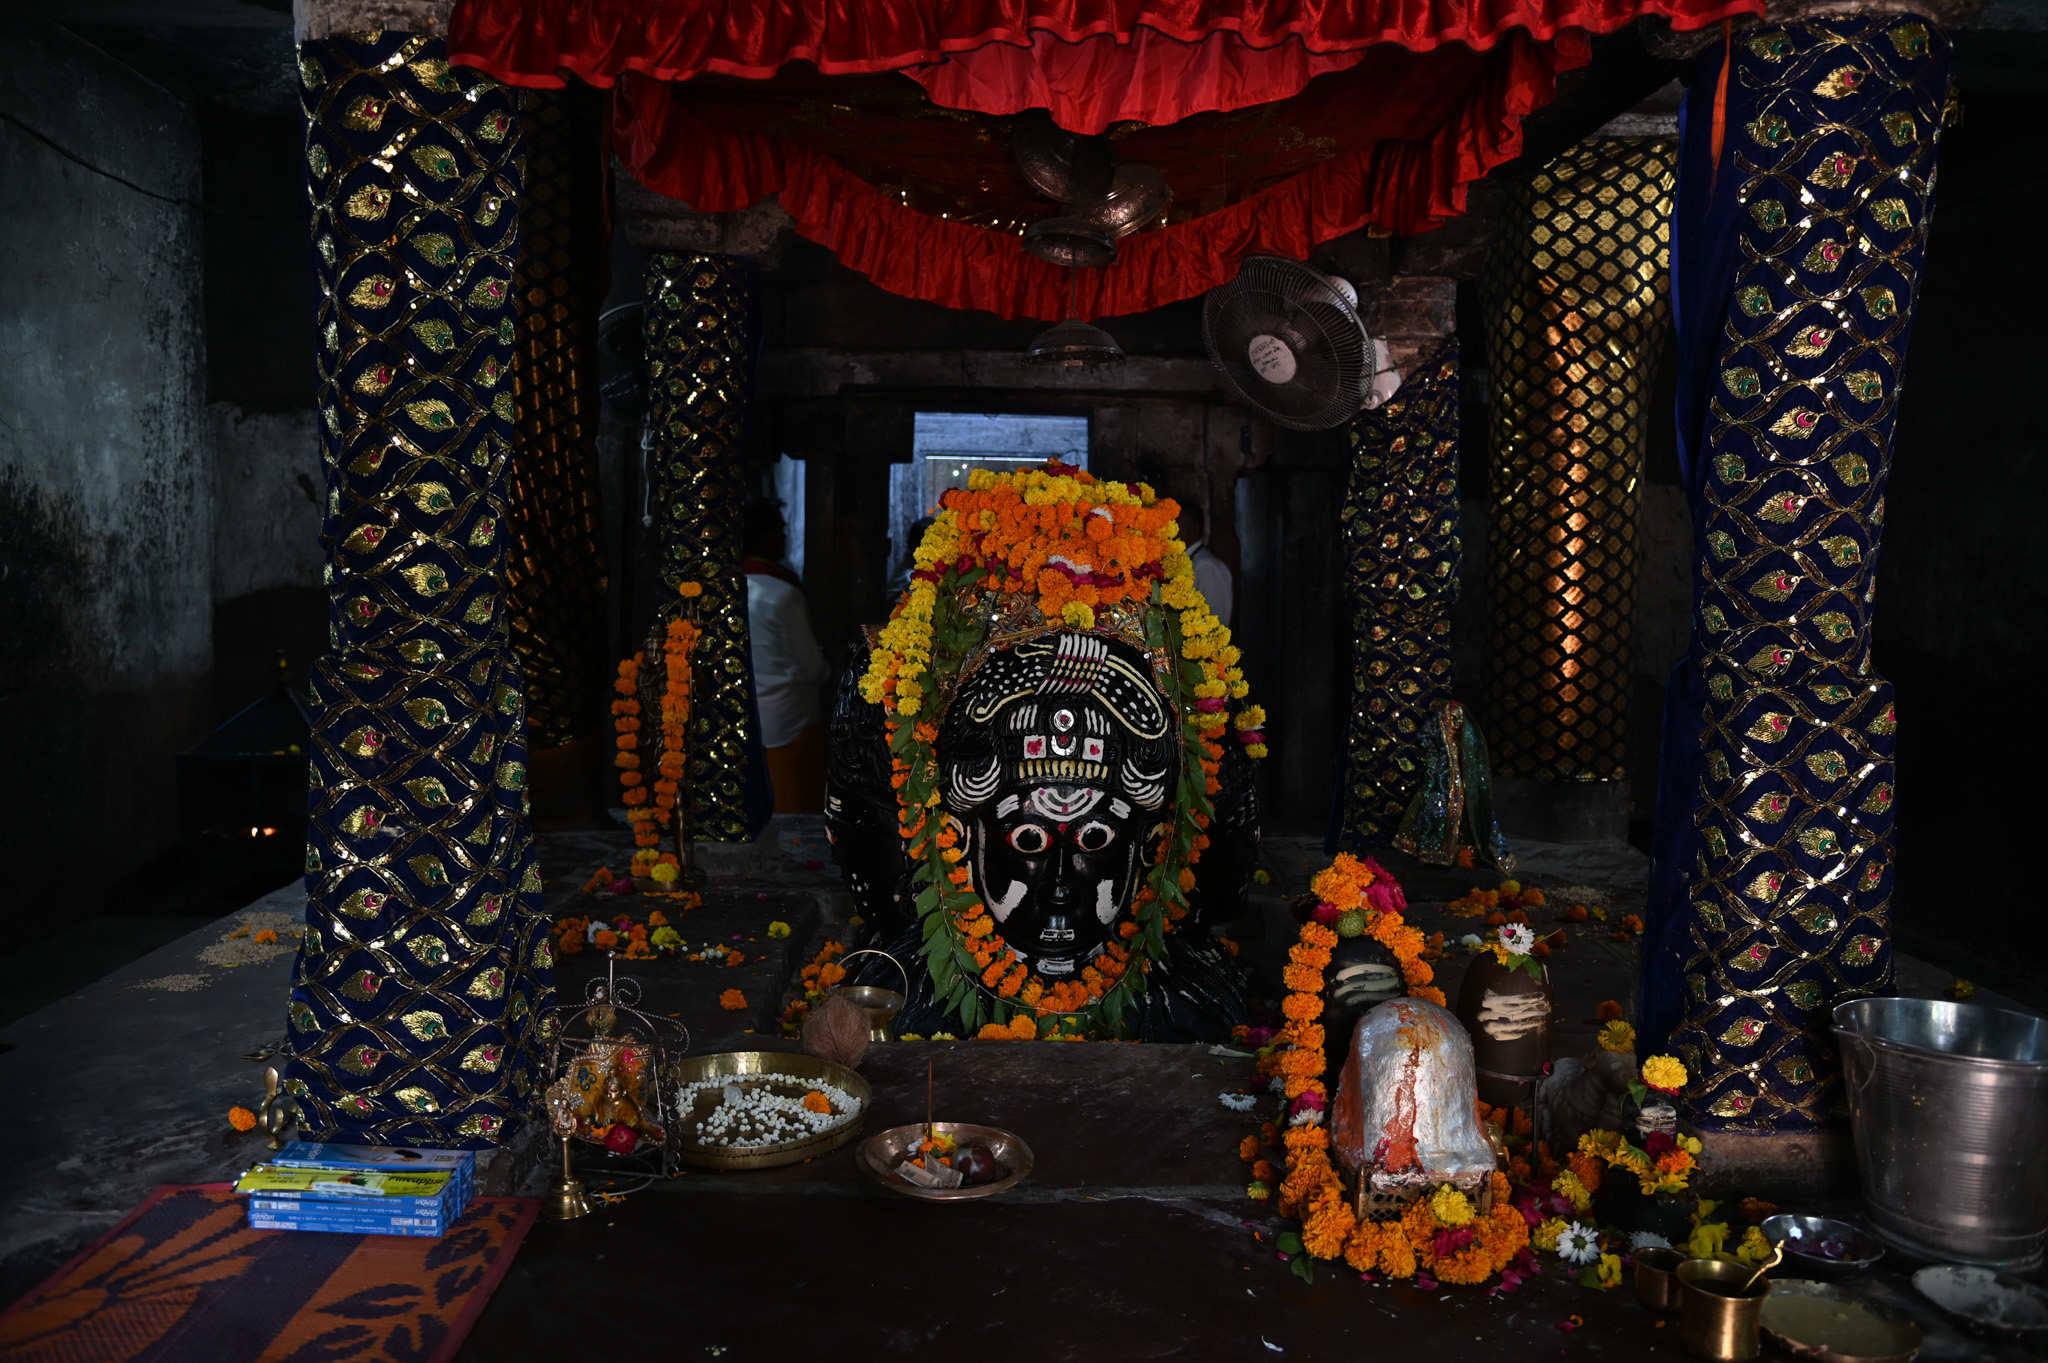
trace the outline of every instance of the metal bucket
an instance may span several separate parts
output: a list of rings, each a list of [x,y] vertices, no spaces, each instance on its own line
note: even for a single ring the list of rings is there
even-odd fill
[[[2048,1020],[1998,1009],[1923,999],[1865,998],[1839,1004],[1833,1015],[1853,1118],[1855,1145],[1870,1224],[1886,1241],[1916,1257],[2025,1271],[2041,1264],[2048,1232]]]

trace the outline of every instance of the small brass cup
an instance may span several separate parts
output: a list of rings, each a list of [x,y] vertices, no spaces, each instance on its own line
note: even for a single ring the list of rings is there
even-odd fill
[[[1679,1287],[1674,1274],[1677,1267],[1685,1261],[1685,1256],[1675,1249],[1663,1248],[1648,1248],[1635,1252],[1634,1286],[1639,1303],[1654,1311],[1668,1311],[1680,1305]]]
[[[897,968],[903,979],[903,993],[871,985],[843,985],[836,988],[835,992],[862,1009],[869,1020],[869,1042],[891,1042],[891,1025],[906,1004],[909,990],[909,976],[903,964],[887,952],[872,948],[867,948],[847,954],[839,960],[843,968],[855,958],[866,955],[881,956]]]
[[[905,1002],[905,997],[900,993],[874,986],[842,986],[835,992],[863,1010],[869,1022],[869,1041],[890,1041],[890,1025],[900,1012]]]
[[[1722,1363],[1743,1363],[1758,1356],[1760,1345],[1760,1316],[1763,1301],[1772,1288],[1768,1279],[1759,1279],[1741,1297],[1732,1296],[1754,1272],[1750,1266],[1721,1260],[1688,1259],[1673,1271],[1680,1289],[1681,1341],[1694,1356]]]

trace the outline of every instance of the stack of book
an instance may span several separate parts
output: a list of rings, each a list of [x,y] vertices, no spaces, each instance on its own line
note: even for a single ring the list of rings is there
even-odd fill
[[[257,1165],[242,1176],[235,1189],[248,1197],[249,1224],[254,1228],[438,1237],[463,1213],[474,1194],[474,1155],[467,1151],[416,1150],[294,1141],[269,1163]]]

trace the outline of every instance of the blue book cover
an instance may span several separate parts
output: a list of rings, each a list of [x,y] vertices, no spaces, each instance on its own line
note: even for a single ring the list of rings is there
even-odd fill
[[[281,1168],[271,1164],[257,1164],[246,1171],[236,1183],[236,1192],[255,1197],[318,1204],[332,1211],[379,1216],[396,1212],[454,1217],[466,1204],[450,1172],[423,1173],[329,1169],[322,1167]]]
[[[323,1222],[366,1227],[376,1226],[421,1227],[444,1231],[450,1219],[433,1213],[337,1210],[330,1204],[321,1204],[285,1199],[252,1197],[248,1207],[250,1214],[301,1222]]]
[[[364,1235],[389,1235],[422,1238],[440,1238],[444,1233],[440,1228],[410,1227],[388,1227],[353,1225],[330,1221],[306,1220],[250,1213],[249,1224],[254,1229]]]
[[[295,1140],[288,1144],[269,1161],[282,1167],[347,1169],[386,1172],[446,1172],[455,1174],[465,1203],[474,1196],[475,1152],[466,1150],[410,1149]]]

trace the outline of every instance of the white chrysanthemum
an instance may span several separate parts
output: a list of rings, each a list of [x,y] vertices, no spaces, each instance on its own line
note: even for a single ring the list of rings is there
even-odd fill
[[[1245,1093],[1225,1093],[1220,1095],[1220,1099],[1226,1107],[1238,1112],[1248,1112],[1254,1107],[1256,1100],[1253,1095]]]
[[[1557,1244],[1557,1251],[1561,1258],[1574,1263],[1584,1264],[1592,1262],[1600,1255],[1597,1230],[1582,1223],[1573,1223],[1560,1233]]]
[[[1467,933],[1460,940],[1460,945],[1470,950],[1477,951],[1484,947],[1484,940],[1476,933]]]
[[[1504,948],[1513,955],[1528,955],[1536,944],[1533,932],[1527,925],[1510,923],[1502,926],[1499,930],[1499,939]]]
[[[1650,1249],[1673,1249],[1671,1242],[1665,1237],[1653,1231],[1640,1230],[1632,1233],[1631,1240],[1631,1247],[1635,1252]]]

